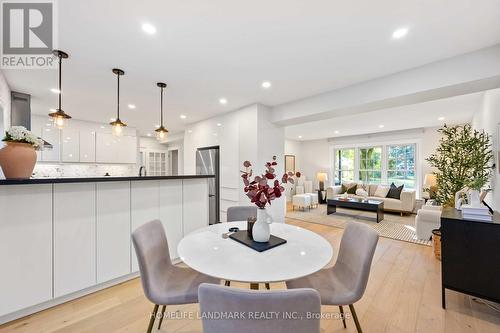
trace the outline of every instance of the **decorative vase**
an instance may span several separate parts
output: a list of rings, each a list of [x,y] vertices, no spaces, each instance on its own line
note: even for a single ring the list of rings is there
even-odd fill
[[[257,220],[253,226],[252,231],[253,240],[256,242],[268,242],[270,238],[270,225],[273,221],[272,217],[270,216],[265,208],[259,208],[257,212]]]
[[[7,141],[6,146],[0,149],[0,165],[4,174],[7,179],[29,179],[31,176],[36,162],[37,156],[34,147],[30,144],[17,142]]]

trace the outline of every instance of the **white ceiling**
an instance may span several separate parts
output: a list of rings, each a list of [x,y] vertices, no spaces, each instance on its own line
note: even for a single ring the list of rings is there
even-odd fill
[[[347,115],[319,121],[285,127],[285,135],[287,139],[302,141],[355,135],[376,133],[418,128],[440,126],[444,124],[462,124],[471,121],[473,116],[482,106],[484,92],[476,93],[421,103],[351,115]]]
[[[103,122],[114,116],[116,80],[110,69],[118,66],[127,72],[122,81],[122,119],[144,133],[151,132],[158,122],[159,94],[156,81],[166,81],[169,85],[166,92],[166,123],[171,132],[181,131],[187,123],[197,121],[256,102],[272,106],[393,73],[500,43],[500,4],[499,0],[381,0],[377,1],[345,0],[306,1],[300,0],[249,1],[219,0],[207,1],[97,0],[59,1],[59,48],[68,52],[71,58],[64,64],[63,80],[64,102],[63,109],[75,118]],[[57,72],[53,70],[4,70],[11,89],[33,94],[33,113],[46,114],[49,108],[56,107],[57,97],[48,90],[57,85]],[[391,39],[392,32],[399,27],[409,27],[408,37],[396,41]],[[157,27],[157,34],[152,36],[142,33],[141,24],[147,21]],[[264,79],[273,82],[272,89],[264,90],[259,86]],[[223,96],[230,101],[224,107],[217,102]],[[125,107],[131,102],[138,107],[132,111]],[[187,120],[179,120],[179,114],[187,114]]]

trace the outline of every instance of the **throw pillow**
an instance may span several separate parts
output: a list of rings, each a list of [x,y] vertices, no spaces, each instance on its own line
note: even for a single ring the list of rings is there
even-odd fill
[[[362,188],[358,188],[356,191],[356,195],[363,197],[367,197],[368,196],[368,192]]]
[[[352,184],[347,190],[347,194],[354,194],[352,195],[356,194],[357,185],[356,184]]]
[[[343,184],[341,184],[341,194],[342,194],[346,193],[348,188]]]
[[[403,189],[404,185],[404,184],[398,187],[393,183],[392,183],[390,187],[389,191],[387,195],[387,198],[391,198],[400,200],[401,193]]]
[[[375,197],[385,198],[387,195],[389,191],[389,187],[387,186],[385,186],[379,185],[376,190],[374,194]]]

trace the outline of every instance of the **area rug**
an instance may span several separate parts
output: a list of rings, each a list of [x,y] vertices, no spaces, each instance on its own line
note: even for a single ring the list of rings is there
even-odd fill
[[[385,212],[384,216],[384,220],[376,224],[375,212],[365,212],[357,210],[338,208],[335,214],[326,215],[326,205],[319,205],[319,207],[303,211],[293,210],[288,210],[286,217],[293,219],[330,226],[340,228],[345,228],[346,223],[350,221],[358,223],[362,223],[367,225],[376,231],[382,237],[428,246],[432,246],[431,240],[419,240],[416,235],[415,226],[415,215],[404,216],[402,217],[398,214]]]

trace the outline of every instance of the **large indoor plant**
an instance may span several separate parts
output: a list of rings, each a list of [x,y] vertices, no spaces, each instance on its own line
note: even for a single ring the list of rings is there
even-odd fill
[[[300,172],[293,173],[291,172],[285,173],[280,180],[276,179],[276,156],[273,156],[272,161],[265,164],[266,170],[262,175],[253,176],[252,165],[248,160],[243,163],[245,170],[241,172],[244,185],[244,190],[246,194],[250,199],[252,203],[258,207],[257,220],[252,229],[253,240],[259,242],[265,242],[269,241],[270,235],[270,231],[269,224],[272,223],[272,219],[265,209],[267,205],[271,205],[271,202],[277,198],[281,197],[285,189],[282,184],[290,183],[294,183],[293,177],[300,177]]]
[[[493,153],[491,149],[491,140],[486,132],[473,129],[470,124],[449,127],[445,125],[437,131],[442,135],[440,143],[435,153],[430,156],[427,160],[431,166],[437,169],[435,173],[437,181],[437,186],[436,201],[440,204],[447,206],[454,207],[455,194],[465,188],[479,190],[486,185],[490,178],[493,167]]]
[[[5,137],[2,141],[6,142],[6,146],[0,149],[0,165],[4,174],[7,179],[27,179],[31,177],[37,158],[35,150],[41,148],[44,142],[24,127],[20,126],[12,126],[6,133]]]

